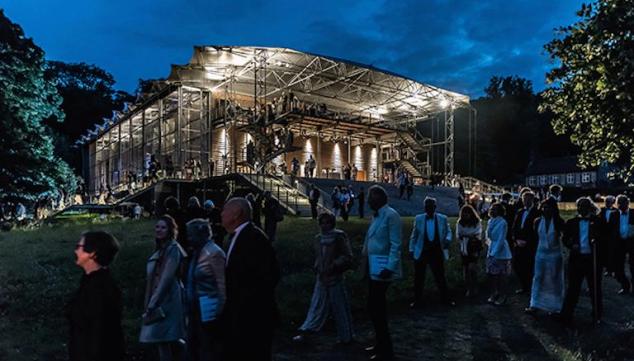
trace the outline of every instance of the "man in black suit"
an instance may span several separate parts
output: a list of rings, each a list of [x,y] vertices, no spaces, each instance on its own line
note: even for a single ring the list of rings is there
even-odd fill
[[[537,235],[533,226],[535,219],[540,216],[538,209],[534,205],[535,194],[531,191],[525,191],[522,196],[522,200],[523,208],[519,209],[516,213],[513,225],[512,238],[513,242],[513,265],[515,272],[520,280],[521,288],[516,291],[517,295],[531,290],[534,270],[535,257],[537,248]]]
[[[311,208],[311,212],[312,218],[313,220],[317,219],[318,212],[317,209],[318,202],[321,195],[321,193],[317,187],[316,188],[314,184],[311,184],[309,194],[309,201]]]
[[[593,318],[595,322],[600,321],[602,313],[602,303],[601,278],[599,256],[602,250],[598,236],[600,229],[600,220],[594,214],[595,206],[589,198],[583,197],[576,201],[578,216],[567,221],[563,236],[563,243],[571,250],[568,265],[568,284],[561,314],[562,321],[568,324],[572,322],[574,310],[578,301],[583,281],[585,279],[590,289],[593,312]]]
[[[507,224],[507,240],[511,241],[512,237],[512,227],[516,211],[513,204],[510,203],[513,198],[512,194],[508,192],[504,192],[501,196],[501,203],[505,211],[504,219],[506,220]]]
[[[610,222],[610,214],[618,210],[614,206],[616,198],[611,195],[605,196],[604,207],[602,207],[598,216],[600,221],[601,230],[599,236],[605,249],[601,256],[602,257],[601,262],[606,269],[605,275],[611,274],[614,275],[616,262],[615,255],[615,241]]]
[[[259,360],[271,360],[271,347],[274,327],[279,319],[275,299],[275,287],[279,279],[279,271],[274,249],[264,232],[251,222],[251,206],[245,198],[232,198],[225,205],[222,212],[222,224],[229,234],[229,245],[227,251],[225,275],[227,298],[223,316],[226,339],[223,359],[228,361]]]
[[[625,260],[627,255],[629,255],[630,276],[634,278],[634,237],[631,231],[634,227],[634,210],[629,209],[629,198],[624,195],[619,195],[616,199],[618,210],[611,213],[610,218],[610,225],[612,237],[615,243],[614,260],[614,265],[615,277],[621,285],[621,289],[617,292],[623,295],[629,293],[631,289],[631,282],[625,274]]]

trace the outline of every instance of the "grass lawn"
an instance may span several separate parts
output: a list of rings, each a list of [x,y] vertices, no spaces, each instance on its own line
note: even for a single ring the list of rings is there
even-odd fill
[[[0,234],[0,349],[0,360],[65,360],[67,327],[62,309],[68,297],[77,287],[81,271],[74,263],[73,247],[83,231],[101,229],[112,233],[121,241],[122,249],[112,268],[124,294],[125,310],[124,323],[130,360],[154,360],[153,351],[137,342],[145,283],[145,263],[153,248],[153,220],[130,221],[112,220],[102,223],[97,219],[86,219],[49,226],[34,230],[17,230]],[[404,261],[405,280],[394,283],[389,292],[392,331],[399,359],[409,360],[438,359],[510,359],[517,360],[532,359],[575,360],[622,359],[624,352],[634,356],[634,297],[613,297],[614,281],[606,281],[606,319],[610,324],[597,332],[582,322],[582,338],[566,332],[548,320],[538,321],[520,312],[527,304],[526,295],[515,299],[505,308],[493,308],[478,300],[469,302],[460,297],[462,284],[459,258],[454,248],[447,267],[448,283],[460,305],[452,310],[432,307],[420,313],[413,313],[405,307],[411,296],[413,271],[411,262]],[[318,230],[316,223],[309,219],[287,217],[280,225],[275,246],[282,269],[283,277],[277,290],[278,301],[283,317],[283,324],[276,341],[276,356],[278,360],[347,360],[366,359],[359,347],[343,350],[333,350],[334,331],[330,325],[310,346],[291,345],[288,340],[305,316],[313,286],[314,277],[310,268],[313,262],[311,241]],[[365,312],[366,288],[357,271],[349,271],[347,282],[359,342],[370,341],[371,329]],[[353,218],[348,222],[339,222],[338,227],[346,231],[350,237],[355,255],[359,256],[368,221]],[[582,300],[577,314],[582,321],[589,318],[588,300]],[[403,239],[408,238],[411,229],[412,218],[404,218]],[[437,296],[430,274],[428,280],[429,297],[435,300]]]

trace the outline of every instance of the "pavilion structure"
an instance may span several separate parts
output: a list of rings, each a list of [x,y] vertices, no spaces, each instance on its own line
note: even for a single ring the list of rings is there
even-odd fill
[[[90,191],[97,192],[107,186],[114,189],[147,172],[149,158],[153,157],[176,178],[188,177],[188,167],[195,165],[201,178],[237,173],[271,173],[289,170],[292,158],[299,160],[301,176],[310,157],[316,160],[315,177],[340,178],[347,163],[358,168],[357,180],[381,180],[386,170],[397,166],[404,167],[414,178],[425,179],[431,175],[430,153],[433,148],[442,148],[445,169],[438,169],[448,177],[454,173],[454,110],[470,106],[467,96],[428,85],[382,70],[350,61],[283,48],[228,46],[197,46],[188,64],[173,65],[167,79],[154,87],[154,91],[144,99],[105,121],[80,139],[86,150],[87,183]],[[422,135],[417,124],[439,117],[444,119],[444,138],[440,143]]]

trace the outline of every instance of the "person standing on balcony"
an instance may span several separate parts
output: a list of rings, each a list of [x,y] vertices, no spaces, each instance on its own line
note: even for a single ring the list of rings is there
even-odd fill
[[[309,157],[308,161],[309,171],[309,175],[311,179],[312,177],[313,179],[316,166],[316,161],[311,154]]]

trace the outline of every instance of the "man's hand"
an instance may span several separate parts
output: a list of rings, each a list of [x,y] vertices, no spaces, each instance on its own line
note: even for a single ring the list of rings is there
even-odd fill
[[[388,269],[384,269],[380,272],[379,277],[379,278],[384,279],[389,279],[393,275],[393,271],[392,271]]]

